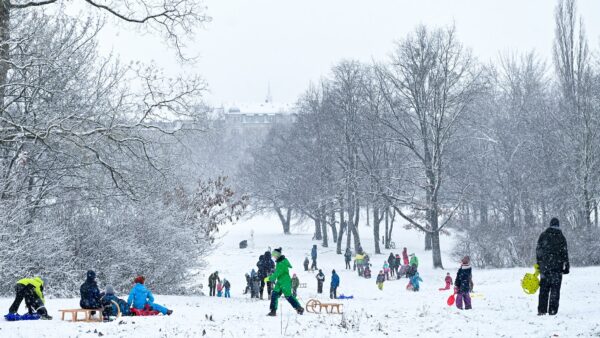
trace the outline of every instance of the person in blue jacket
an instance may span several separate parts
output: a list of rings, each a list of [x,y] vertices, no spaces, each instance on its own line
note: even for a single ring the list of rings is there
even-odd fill
[[[120,310],[122,316],[127,316],[131,315],[130,308],[125,300],[119,298],[115,295],[115,291],[113,285],[109,285],[106,287],[106,291],[102,297],[101,300],[103,307],[103,316],[104,320],[109,320],[109,317],[112,316],[117,317]]]
[[[134,280],[135,284],[130,292],[127,303],[131,307],[137,309],[142,310],[148,305],[153,310],[158,311],[164,315],[171,315],[173,311],[161,305],[154,303],[154,297],[151,291],[146,288],[144,284],[145,280],[144,276],[139,276]]]
[[[340,280],[338,275],[335,270],[332,270],[332,274],[330,288],[330,298],[333,299],[337,299],[337,289],[340,283]]]
[[[311,257],[312,259],[311,270],[317,270],[317,245],[313,245],[313,246],[311,250]]]
[[[410,282],[412,285],[412,289],[414,292],[418,292],[420,289],[420,282],[422,282],[423,281],[418,272],[415,272],[415,273],[412,278],[411,276]]]

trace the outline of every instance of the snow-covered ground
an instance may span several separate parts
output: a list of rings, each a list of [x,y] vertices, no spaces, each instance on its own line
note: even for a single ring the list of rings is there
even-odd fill
[[[157,301],[173,309],[175,313],[169,317],[128,318],[108,323],[73,323],[60,321],[57,309],[78,307],[78,299],[48,299],[48,306],[54,321],[14,322],[0,321],[0,337],[95,337],[102,336],[131,337],[271,337],[276,336],[329,337],[382,337],[386,336],[453,337],[497,336],[508,337],[581,337],[600,336],[600,277],[600,268],[573,268],[563,282],[561,305],[558,316],[552,317],[536,317],[537,297],[525,295],[520,288],[520,279],[527,270],[523,269],[489,270],[474,270],[475,291],[480,296],[473,299],[473,310],[463,312],[445,304],[450,291],[440,292],[447,271],[454,277],[458,266],[448,255],[444,255],[445,271],[433,270],[430,253],[424,253],[422,234],[396,227],[394,239],[398,247],[406,246],[420,258],[420,273],[424,281],[418,293],[405,291],[406,279],[386,282],[383,291],[377,290],[374,278],[369,280],[358,277],[355,272],[345,270],[343,257],[336,255],[334,248],[319,248],[319,266],[327,275],[325,294],[317,295],[314,274],[302,271],[302,262],[312,246],[310,227],[297,230],[295,235],[283,236],[277,218],[256,217],[225,229],[221,244],[209,260],[211,267],[198,283],[206,284],[207,275],[214,270],[232,283],[232,298],[157,296]],[[299,298],[302,304],[311,298],[328,299],[328,283],[332,268],[337,270],[342,281],[338,293],[355,296],[353,300],[343,300],[345,315],[309,314],[298,316],[283,298],[280,303],[280,317],[265,317],[269,302],[252,300],[242,293],[245,284],[244,273],[254,267],[258,258],[269,246],[273,248],[281,246],[292,264],[301,281],[308,284],[307,289],[299,289]],[[363,245],[368,252],[372,252],[373,242],[369,232],[370,228],[362,227]],[[389,254],[388,250],[384,255],[372,256],[373,271],[375,275]],[[254,243],[244,250],[238,248],[239,241],[250,238],[250,231],[254,231]],[[451,247],[452,237],[443,237],[443,249],[446,254]],[[13,299],[1,298],[0,307],[5,313]]]

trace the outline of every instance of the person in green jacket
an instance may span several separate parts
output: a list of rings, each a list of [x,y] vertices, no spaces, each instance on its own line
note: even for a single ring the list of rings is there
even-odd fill
[[[278,307],[278,299],[283,294],[286,298],[292,307],[296,310],[298,314],[302,315],[304,311],[297,299],[292,295],[292,281],[288,270],[292,267],[288,260],[282,254],[282,248],[277,248],[272,252],[272,256],[276,261],[276,265],[274,273],[265,278],[265,282],[271,281],[275,283],[272,293],[270,305],[270,311],[267,316],[276,316],[276,312]]]
[[[418,260],[417,256],[413,253],[411,253],[410,256],[410,266],[414,266],[414,267],[418,268],[419,261]]]
[[[17,313],[21,303],[24,299],[29,314],[33,314],[35,312],[40,315],[41,319],[49,320],[53,318],[48,315],[45,305],[45,300],[43,295],[43,291],[45,282],[41,277],[36,277],[32,278],[26,278],[19,280],[15,286],[16,296],[14,301],[9,309],[9,313],[13,314]]]

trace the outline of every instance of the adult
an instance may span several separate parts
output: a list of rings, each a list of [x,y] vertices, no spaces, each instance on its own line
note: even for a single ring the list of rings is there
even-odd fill
[[[101,309],[102,305],[101,299],[103,295],[101,294],[96,281],[96,274],[93,270],[89,270],[86,274],[86,279],[84,283],[80,286],[80,307],[83,309]],[[94,312],[91,313],[94,315]]]
[[[218,271],[216,271],[210,275],[208,279],[209,289],[209,296],[213,297],[216,296],[216,290],[217,282],[221,282],[221,281],[218,275]]]
[[[318,269],[317,266],[317,245],[313,245],[312,249],[311,250],[311,257],[312,259],[311,270],[315,270]]]
[[[265,278],[271,274],[272,274],[275,268],[275,264],[272,259],[271,252],[267,251],[259,257],[259,261],[257,262],[258,272],[258,276],[260,280],[260,298],[263,299],[263,294],[265,286],[267,287],[267,295],[270,300],[272,289],[272,282],[266,282]]]
[[[408,254],[407,249],[408,248],[404,247],[402,253],[403,261],[403,265],[409,265],[409,258]]]
[[[545,230],[539,237],[536,248],[537,268],[539,268],[541,278],[538,311],[538,315],[556,315],[559,307],[560,291],[563,274],[568,274],[570,267],[568,255],[567,241],[560,228],[560,221],[556,218],[552,218],[550,222],[550,227]]]
[[[288,260],[282,254],[282,248],[278,248],[273,251],[273,256],[276,260],[276,265],[273,274],[265,278],[267,281],[276,282],[271,296],[270,309],[268,316],[276,316],[278,304],[278,300],[282,294],[284,295],[292,307],[296,310],[298,314],[303,315],[304,310],[296,298],[292,294],[292,283],[289,271],[292,267]]]
[[[337,288],[339,287],[340,281],[339,277],[334,269],[333,271],[332,269],[332,274],[330,288],[330,298],[335,299],[337,299]]]
[[[388,258],[388,263],[390,271],[390,274],[393,278],[395,275],[395,257],[393,253],[390,253],[389,257]]]
[[[154,297],[151,291],[146,288],[144,284],[146,279],[142,276],[137,276],[134,281],[135,285],[131,290],[127,302],[128,306],[139,310],[143,310],[148,307],[152,310],[158,311],[164,315],[171,315],[173,311],[161,305],[154,303]]]
[[[346,248],[345,254],[344,254],[346,269],[351,269],[351,267],[350,263],[352,259],[352,254],[350,248]]]
[[[48,315],[45,305],[45,301],[43,293],[45,282],[41,277],[36,277],[32,278],[26,278],[19,280],[15,286],[16,297],[9,309],[9,314],[15,314],[17,313],[21,303],[24,299],[29,314],[33,314],[35,312],[40,315],[41,319],[50,320],[53,318]]]
[[[319,270],[318,274],[316,275],[317,283],[318,283],[317,288],[317,292],[318,294],[322,294],[323,290],[323,284],[325,280],[325,276],[322,271],[323,270]]]

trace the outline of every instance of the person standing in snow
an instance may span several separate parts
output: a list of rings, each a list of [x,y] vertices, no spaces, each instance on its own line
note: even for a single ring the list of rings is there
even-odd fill
[[[401,266],[401,259],[399,254],[396,254],[395,258],[394,265],[395,274],[397,279],[400,279],[399,270],[399,269]]]
[[[418,257],[413,253],[411,253],[410,256],[410,266],[412,266],[416,268],[418,268],[419,262]]]
[[[420,282],[422,282],[423,281],[419,275],[419,273],[417,272],[411,277],[410,282],[411,287],[412,285],[412,291],[417,292],[420,290]]]
[[[257,272],[253,269],[252,269],[250,277],[251,281],[251,298],[259,298],[259,291],[261,283],[261,281],[258,277]]]
[[[265,282],[264,279],[274,271],[275,265],[272,259],[271,252],[267,251],[259,257],[259,261],[257,262],[258,272],[258,277],[261,281],[260,290],[260,298],[263,299],[263,293],[266,284],[267,290],[267,294],[269,298],[271,296],[272,286],[272,282]]]
[[[284,295],[292,307],[296,310],[298,314],[303,315],[304,310],[296,298],[292,294],[292,285],[289,270],[292,267],[288,260],[282,254],[282,248],[278,248],[273,251],[272,255],[276,260],[276,266],[273,274],[265,278],[268,281],[276,282],[271,296],[270,309],[268,316],[276,316],[276,312],[278,307],[278,300],[282,294]]]
[[[135,285],[131,290],[127,302],[129,307],[134,308],[140,310],[144,310],[148,306],[152,310],[158,311],[164,315],[170,315],[174,312],[161,305],[154,303],[154,297],[151,291],[146,288],[144,284],[146,279],[142,276],[137,276],[134,281]]]
[[[318,269],[317,266],[317,245],[313,245],[313,246],[311,250],[311,257],[312,259],[311,270],[315,271],[314,270]]]
[[[352,254],[350,249],[348,248],[347,247],[344,255],[346,267],[346,269],[351,269],[351,267],[350,263],[352,259]]]
[[[98,309],[102,307],[101,300],[103,294],[101,294],[96,281],[96,274],[93,270],[88,270],[86,276],[86,280],[80,287],[80,307],[83,309]],[[94,315],[95,311],[90,314]]]
[[[393,277],[395,276],[395,257],[393,253],[390,253],[389,257],[388,258],[388,263],[390,271],[390,276]]]
[[[404,247],[402,253],[403,261],[403,265],[409,265],[409,257],[407,251],[407,249],[408,248]]]
[[[292,295],[295,297],[297,297],[297,290],[299,286],[300,282],[299,279],[296,274],[293,274],[292,281]]]
[[[45,307],[45,301],[43,293],[44,287],[46,283],[44,279],[40,277],[35,277],[33,278],[24,278],[18,281],[14,288],[16,293],[14,302],[12,304],[9,309],[9,314],[15,314],[17,313],[21,303],[24,299],[29,314],[33,314],[34,312],[40,315],[41,319],[46,320],[51,320],[52,318],[48,313]]]
[[[560,228],[560,224],[558,218],[552,218],[550,222],[550,227],[545,230],[539,237],[536,249],[537,268],[540,272],[540,289],[538,309],[538,315],[556,315],[559,308],[560,292],[563,274],[568,274],[570,269],[568,253],[567,241]]]
[[[310,262],[308,258],[309,257],[305,257],[305,259],[303,263],[304,269],[304,271],[309,271],[309,266]]]
[[[209,291],[209,296],[216,296],[216,290],[217,282],[220,282],[221,281],[218,275],[218,271],[216,271],[210,275],[208,279]]]
[[[457,273],[455,281],[456,305],[459,309],[463,310],[463,300],[464,302],[464,309],[469,311],[472,307],[470,294],[473,288],[472,273],[472,269],[470,265],[470,256],[465,256],[461,261],[461,266]]]
[[[384,280],[385,282],[385,276],[383,271],[381,269],[378,275],[377,276],[376,281],[377,287],[380,289],[378,290],[383,290]]]
[[[340,279],[335,270],[332,270],[332,274],[330,288],[330,298],[333,299],[337,299],[337,287],[338,289],[340,283]]]
[[[230,282],[226,279],[225,278],[223,283],[224,293],[224,297],[226,298],[230,298],[230,290],[231,286]]]
[[[384,260],[383,269],[386,280],[389,280],[390,274],[390,267],[388,262]]]
[[[323,270],[319,270],[318,275],[317,273],[316,277],[318,284],[317,293],[322,294],[323,290],[323,284],[325,280],[325,276],[322,271]]]

